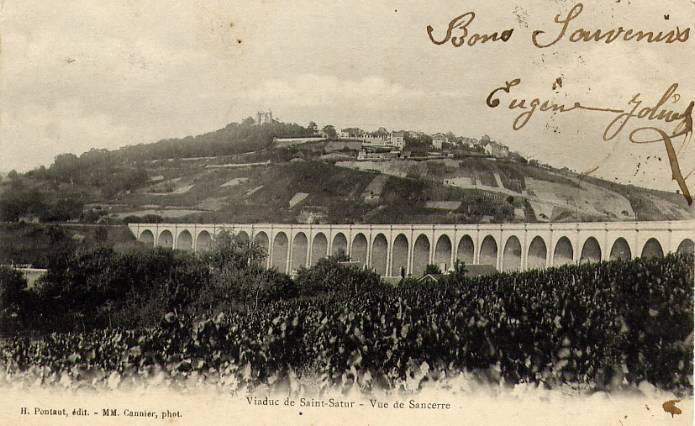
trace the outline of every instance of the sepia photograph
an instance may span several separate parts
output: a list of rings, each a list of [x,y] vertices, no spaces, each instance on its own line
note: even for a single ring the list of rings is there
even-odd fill
[[[137,424],[477,425],[481,424],[646,425],[693,424],[695,185],[695,73],[695,0],[602,0],[405,1],[192,1],[68,0],[60,2],[2,0],[0,10],[0,424],[56,425]]]

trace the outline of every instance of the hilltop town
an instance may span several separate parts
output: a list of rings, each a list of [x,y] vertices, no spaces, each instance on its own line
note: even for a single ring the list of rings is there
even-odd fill
[[[357,127],[342,128],[338,130],[331,124],[319,128],[315,122],[311,122],[307,128],[311,132],[309,137],[277,137],[272,141],[275,147],[286,147],[304,144],[328,141],[341,142],[344,149],[358,152],[356,160],[362,160],[412,158],[426,159],[443,158],[453,158],[457,152],[472,155],[478,154],[492,158],[522,160],[521,155],[510,151],[507,146],[491,139],[487,134],[478,139],[465,136],[458,136],[449,131],[445,133],[439,132],[431,134],[416,130],[389,130],[383,126],[370,132]],[[260,125],[269,123],[273,120],[271,112],[258,112],[255,124]]]
[[[12,171],[0,181],[0,220],[7,222],[58,222],[108,224],[139,222],[249,223],[516,223],[595,221],[671,220],[691,218],[687,206],[678,194],[629,186],[577,174],[565,167],[557,168],[528,159],[487,135],[477,138],[445,132],[427,133],[415,130],[362,129],[354,126],[337,129],[332,125],[284,123],[268,111],[205,134],[124,147],[113,151],[93,149],[80,155],[60,154],[49,167],[43,166],[23,174]]]

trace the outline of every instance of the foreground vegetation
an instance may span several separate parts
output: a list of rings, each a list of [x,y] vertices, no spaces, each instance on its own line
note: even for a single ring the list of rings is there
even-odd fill
[[[104,249],[67,257],[63,268],[54,267],[36,292],[22,290],[22,280],[12,270],[0,270],[2,322],[10,336],[0,346],[0,365],[5,381],[31,383],[60,383],[67,386],[112,387],[136,381],[176,384],[185,379],[235,390],[260,386],[291,386],[303,377],[314,377],[323,386],[335,386],[415,390],[426,380],[438,381],[467,370],[488,381],[504,383],[536,383],[553,388],[564,383],[586,390],[614,389],[646,383],[678,393],[692,393],[693,260],[691,255],[565,267],[468,279],[460,272],[433,286],[404,281],[397,287],[385,286],[376,274],[341,265],[338,258],[325,259],[292,280],[286,275],[259,267],[264,251],[223,234],[213,251],[203,256],[160,250],[119,255]]]

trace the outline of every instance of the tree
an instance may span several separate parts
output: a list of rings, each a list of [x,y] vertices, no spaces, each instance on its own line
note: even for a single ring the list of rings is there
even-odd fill
[[[199,299],[200,292],[210,284],[210,267],[192,253],[159,248],[152,250],[136,250],[121,254],[103,246],[93,250],[78,250],[72,255],[64,255],[62,264],[54,263],[49,266],[49,271],[38,287],[41,303],[44,308],[41,312],[48,318],[42,326],[51,331],[62,330],[103,328],[112,325],[116,327],[153,326],[168,311],[183,310]]]
[[[413,136],[410,132],[406,132],[405,141],[405,148],[415,153],[424,153],[432,148],[432,137],[428,135],[424,134],[420,134]]]
[[[331,256],[338,262],[349,262],[351,259],[349,255],[347,255],[346,251],[342,249],[339,249],[336,253]]]
[[[46,197],[36,189],[26,186],[20,179],[11,181],[9,189],[0,194],[0,220],[9,221],[16,221],[22,216],[28,214],[34,214],[38,215],[43,214],[47,211],[47,206],[44,198]]]
[[[461,259],[457,259],[453,266],[453,270],[450,275],[450,278],[456,282],[462,282],[466,276],[468,271],[465,264]]]
[[[0,330],[4,333],[11,333],[16,330],[18,325],[25,314],[30,314],[29,310],[24,307],[28,305],[25,290],[27,286],[27,282],[20,272],[5,266],[0,266]]]
[[[383,127],[379,127],[374,133],[376,136],[387,137],[390,133],[387,129]]]
[[[337,137],[337,133],[335,127],[332,125],[327,125],[323,127],[323,133],[329,138],[333,138]]]
[[[203,254],[203,258],[210,266],[214,270],[221,273],[227,270],[239,270],[244,269],[250,265],[260,265],[267,256],[265,249],[259,244],[253,241],[247,241],[225,230],[215,236],[211,250]]]
[[[79,218],[82,212],[83,203],[80,199],[73,197],[65,197],[57,200],[54,204],[46,206],[40,214],[41,220],[44,221],[65,221],[74,218]]]
[[[96,229],[95,234],[95,240],[100,243],[105,243],[108,239],[108,229],[104,227],[101,226]]]
[[[342,130],[350,136],[348,137],[359,137],[363,135],[365,131],[359,128],[351,127],[352,128],[347,128]]]
[[[289,276],[274,269],[266,269],[258,265],[251,264],[240,270],[227,270],[213,280],[213,285],[203,292],[200,302],[210,310],[214,310],[213,306],[217,305],[218,309],[226,310],[226,306],[240,303],[246,306],[248,310],[255,311],[259,304],[280,300],[284,300],[295,297],[297,293],[297,287]]]
[[[267,270],[263,267],[264,261],[267,256],[265,249],[258,243],[244,239],[227,231],[223,231],[215,237],[211,250],[202,256],[203,261],[207,263],[211,273],[210,285],[203,289],[196,304],[211,312],[215,310],[226,310],[235,305],[243,304],[250,310],[255,310],[258,304],[290,298],[296,296],[296,286],[289,276],[274,269]]]
[[[381,279],[379,275],[374,272],[366,271],[355,265],[340,263],[346,258],[339,255],[321,259],[311,268],[300,267],[295,280],[300,294],[306,296],[313,296],[317,294],[338,291],[353,294],[372,290],[381,286]]]
[[[55,179],[62,182],[67,182],[73,184],[77,181],[82,169],[79,159],[76,155],[69,153],[61,154],[55,157],[54,163],[50,166],[50,171]]]
[[[313,121],[312,121],[308,124],[307,128],[308,132],[312,135],[314,135],[318,133],[318,128],[317,124]]]
[[[441,269],[438,265],[434,264],[427,264],[425,270],[424,275],[431,274],[440,274],[442,273]]]
[[[27,283],[21,272],[6,266],[0,266],[0,315],[4,316],[7,314],[16,313],[21,303],[21,298],[23,290],[27,288]]]

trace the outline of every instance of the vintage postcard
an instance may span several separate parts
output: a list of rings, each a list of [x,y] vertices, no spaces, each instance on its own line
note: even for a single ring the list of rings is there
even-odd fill
[[[67,1],[1,0],[0,13],[0,425],[218,425],[495,425],[684,425],[693,423],[695,180],[695,0],[321,1],[315,0]]]

